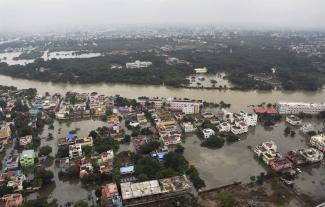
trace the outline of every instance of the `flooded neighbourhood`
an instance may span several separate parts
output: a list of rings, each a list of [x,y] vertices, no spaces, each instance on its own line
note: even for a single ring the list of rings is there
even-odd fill
[[[249,183],[252,176],[256,176],[269,171],[265,165],[256,158],[252,148],[264,142],[272,140],[277,144],[279,152],[283,154],[291,150],[296,149],[305,148],[309,146],[309,138],[299,131],[298,127],[291,128],[296,132],[294,137],[285,136],[284,132],[288,124],[283,120],[270,127],[265,127],[261,125],[249,129],[248,133],[240,136],[240,141],[233,143],[227,143],[222,149],[208,149],[200,146],[201,141],[196,134],[187,134],[182,144],[185,148],[184,155],[190,164],[195,166],[198,170],[202,179],[206,182],[206,190],[231,184],[235,182]],[[261,100],[266,103],[273,103],[286,100],[297,101],[305,101],[324,102],[325,91],[315,92],[290,92],[274,91],[270,92],[250,91],[220,91],[185,89],[178,89],[161,86],[142,86],[107,84],[95,84],[81,85],[48,83],[26,80],[15,79],[4,76],[0,76],[1,85],[12,85],[22,89],[31,86],[36,88],[40,94],[47,92],[52,94],[56,92],[64,93],[70,91],[89,93],[96,91],[100,94],[111,95],[119,95],[130,98],[136,98],[142,95],[151,96],[158,95],[164,97],[189,97],[206,101],[219,103],[221,100],[231,104],[229,111],[235,112],[244,111],[252,112],[253,106],[261,105]],[[96,186],[83,186],[78,179],[67,181],[62,180],[58,176],[59,168],[54,162],[47,168],[54,172],[54,177],[55,183],[45,187],[39,194],[48,196],[51,198],[56,198],[61,205],[73,201],[84,200],[90,203],[95,202],[94,193]],[[50,129],[46,126],[41,135],[41,146],[50,145],[53,149],[53,153],[57,151],[58,147],[58,138],[66,136],[71,130],[75,130],[77,135],[83,137],[88,136],[90,131],[107,125],[107,123],[97,119],[87,119],[78,121],[65,121],[55,120],[53,124],[54,129]],[[325,165],[321,163],[310,166],[301,167],[302,172],[294,182],[296,190],[320,201],[324,198],[325,184]],[[322,131],[324,128],[323,120],[315,118],[306,118],[302,120],[313,124],[316,131]],[[134,148],[132,144],[120,144],[120,151],[130,150],[135,152]],[[206,108],[205,111],[215,113],[218,111],[213,108]],[[33,193],[28,196],[29,199],[35,198],[39,193]],[[53,135],[53,139],[48,139],[49,133]]]

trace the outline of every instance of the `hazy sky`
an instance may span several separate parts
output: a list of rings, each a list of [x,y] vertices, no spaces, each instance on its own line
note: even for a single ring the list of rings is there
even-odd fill
[[[53,28],[60,26],[66,27],[71,26],[123,24],[144,24],[167,23],[211,23],[223,26],[263,27],[298,28],[305,28],[309,29],[318,28],[325,29],[325,0],[0,0],[0,30],[10,27],[17,28],[21,27],[33,29],[40,26],[45,27],[49,26]]]

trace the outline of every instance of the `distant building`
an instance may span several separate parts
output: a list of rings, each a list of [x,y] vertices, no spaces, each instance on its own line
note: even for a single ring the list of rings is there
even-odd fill
[[[133,62],[126,63],[126,68],[129,69],[133,69],[146,68],[151,66],[152,64],[152,62],[146,61],[135,60],[137,61]]]
[[[280,115],[281,114],[297,114],[301,113],[310,114],[318,114],[322,111],[325,111],[325,103],[314,103],[296,102],[277,102],[276,104],[276,108]]]
[[[202,68],[197,68],[193,70],[198,74],[208,73],[206,72],[208,71],[206,67]]]

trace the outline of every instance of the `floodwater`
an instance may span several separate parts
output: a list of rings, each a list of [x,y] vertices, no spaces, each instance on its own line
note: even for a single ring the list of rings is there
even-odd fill
[[[180,88],[176,88],[163,86],[141,85],[119,84],[96,83],[94,84],[79,84],[59,83],[43,82],[32,80],[12,78],[8,76],[0,75],[0,84],[5,85],[12,85],[21,88],[28,88],[32,87],[37,89],[39,93],[49,92],[51,94],[58,93],[64,93],[68,91],[83,92],[91,92],[95,91],[101,94],[110,95],[114,95],[118,94],[124,97],[132,98],[136,98],[140,96],[147,96],[152,97],[156,96],[163,97],[168,97],[189,98],[199,100],[203,100],[211,102],[218,102],[223,101],[231,104],[231,109],[234,111],[246,110],[249,105],[256,105],[264,102],[269,103],[273,103],[277,101],[297,101],[320,102],[325,102],[325,89],[316,92],[296,91],[295,92],[289,91],[257,91],[219,90],[196,89]]]
[[[248,146],[254,147],[264,141],[274,140],[278,147],[279,151],[283,154],[290,150],[307,146],[309,140],[310,139],[299,133],[297,128],[295,137],[285,137],[283,134],[286,124],[283,122],[277,124],[271,129],[260,126],[250,129],[249,133],[243,137],[239,142],[231,144],[226,144],[223,148],[214,150],[200,147],[200,140],[194,136],[187,137],[184,144],[185,148],[184,155],[190,163],[196,166],[201,176],[205,180],[208,189],[232,183],[236,181],[249,182],[250,176],[257,175],[266,171],[265,166],[258,161]],[[158,86],[115,84],[106,84],[102,83],[92,84],[69,84],[44,82],[22,79],[17,79],[6,76],[0,75],[0,84],[5,85],[11,85],[21,88],[27,88],[32,87],[37,89],[39,93],[51,92],[51,94],[59,92],[63,94],[68,91],[85,92],[91,92],[95,91],[107,95],[114,95],[118,94],[124,97],[132,98],[136,98],[140,96],[151,96],[189,98],[214,102],[218,102],[223,101],[231,104],[231,111],[250,110],[250,105],[256,105],[264,102],[269,103],[273,103],[277,101],[294,101],[325,102],[325,90],[314,92],[309,92],[297,91],[293,92],[281,91],[270,91],[266,92],[256,91],[210,90],[200,89],[170,88],[172,87]],[[78,181],[72,182],[64,182],[59,180],[57,176],[58,169],[53,165],[49,168],[54,171],[56,184],[45,189],[41,193],[57,199],[61,205],[69,201],[85,200],[92,194],[93,189],[88,189],[82,186]],[[325,166],[320,165],[305,168],[301,168],[303,172],[294,183],[298,190],[320,200],[325,198],[323,192],[325,192]],[[50,131],[54,135],[54,139],[50,141],[42,140],[42,145],[49,145],[53,147],[54,154],[57,149],[57,137],[64,136],[71,130],[79,127],[78,136],[86,136],[90,131],[107,123],[96,120],[85,120],[68,124],[64,122],[60,123],[55,121],[54,126],[55,130],[44,130],[42,136],[45,138]],[[306,120],[315,124],[318,130],[322,130],[322,121],[315,120]],[[121,150],[133,149],[130,145],[121,145]],[[58,128],[61,128],[61,134],[58,134]]]
[[[248,148],[258,145],[263,142],[273,140],[278,147],[278,151],[283,155],[290,150],[308,147],[309,139],[308,137],[299,132],[299,128],[291,127],[291,129],[296,131],[296,135],[292,137],[284,135],[284,130],[287,125],[284,121],[282,121],[271,128],[266,128],[260,125],[255,127],[251,127],[248,134],[241,137],[241,141],[230,144],[226,144],[222,149],[210,149],[200,147],[200,141],[195,135],[187,136],[185,142],[183,145],[185,148],[184,155],[188,161],[198,169],[201,178],[205,180],[208,189],[218,187],[240,181],[246,183],[250,182],[250,176],[257,176],[262,172],[266,172],[267,166],[256,158],[252,150]],[[325,189],[325,166],[321,164],[311,166],[301,167],[302,173],[295,181],[295,185],[298,191],[309,195],[318,200],[325,199],[324,195]],[[321,120],[313,119],[306,119],[306,122],[310,122],[314,124],[317,131],[322,130],[323,124]]]
[[[54,58],[59,59],[78,58],[88,58],[97,57],[103,55],[100,53],[85,53],[79,54],[75,52],[77,51],[61,51],[51,52],[45,51],[42,56],[42,57],[46,62],[46,60],[50,60]],[[22,54],[22,52],[7,52],[5,53],[0,53],[0,62],[5,62],[9,65],[25,65],[29,63],[32,63],[36,60],[32,59],[26,59],[16,60],[13,58],[19,57],[20,54]]]

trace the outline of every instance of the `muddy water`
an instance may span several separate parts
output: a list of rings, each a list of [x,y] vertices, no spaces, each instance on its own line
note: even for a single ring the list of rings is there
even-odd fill
[[[317,92],[310,92],[298,91],[294,92],[280,91],[270,91],[266,92],[260,91],[243,91],[221,90],[192,89],[178,88],[174,88],[162,86],[117,84],[107,84],[103,83],[89,84],[72,84],[56,83],[44,82],[22,79],[16,79],[6,76],[0,75],[0,84],[5,85],[12,85],[21,88],[35,87],[40,93],[50,92],[51,94],[59,92],[64,93],[68,91],[85,92],[91,92],[96,91],[102,94],[109,95],[114,95],[118,94],[124,97],[132,98],[136,98],[140,96],[151,96],[168,97],[189,98],[214,102],[224,101],[227,103],[231,103],[232,109],[236,111],[243,110],[250,105],[259,104],[263,102],[269,103],[273,103],[277,101],[300,101],[321,102],[325,102],[325,89]]]

